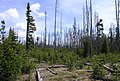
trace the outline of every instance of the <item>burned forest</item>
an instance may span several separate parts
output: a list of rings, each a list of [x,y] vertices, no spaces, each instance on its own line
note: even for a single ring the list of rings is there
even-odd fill
[[[120,81],[120,28],[119,30],[120,24],[120,0],[111,0],[113,1],[108,0],[104,1],[104,0],[99,1],[91,0],[62,0],[50,0],[46,1],[42,0],[39,1],[29,0],[29,2],[25,1],[7,0],[1,0],[0,18],[1,23],[0,30],[0,81]],[[113,4],[109,7],[107,6]],[[5,3],[4,5],[1,3]]]

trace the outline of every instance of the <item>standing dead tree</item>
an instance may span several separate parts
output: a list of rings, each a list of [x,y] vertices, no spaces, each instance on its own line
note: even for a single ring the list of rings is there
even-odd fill
[[[86,28],[85,15],[85,9],[83,5],[83,34],[85,37],[86,33]]]
[[[50,32],[48,35],[48,47],[50,47],[50,43],[51,39],[50,41],[51,36],[50,38]]]
[[[92,33],[92,4],[91,0],[90,1],[90,58],[92,55],[92,36],[93,38]]]
[[[62,14],[61,12],[60,24],[60,44],[62,48]]]
[[[47,38],[46,40],[47,36],[47,12],[45,10],[45,34],[44,41],[44,45],[46,48],[46,44]]]
[[[58,4],[58,0],[56,0],[55,5],[55,14],[54,27],[54,47],[56,50],[56,39],[57,41],[56,36],[56,32],[57,20],[57,12]]]
[[[119,23],[120,25],[119,18],[120,20],[119,15],[120,9],[119,11],[120,4],[120,0],[115,0],[115,4],[116,16],[116,21],[117,25],[116,30],[116,38],[117,48],[115,48],[119,51],[117,52],[120,52],[120,48],[119,41],[120,43],[119,34],[120,34],[119,31]]]
[[[77,35],[76,26],[76,18],[74,16],[74,20],[73,31],[73,48],[76,48],[76,33]]]
[[[86,1],[86,27],[87,25],[86,31],[88,37],[89,34],[89,12],[87,0]]]

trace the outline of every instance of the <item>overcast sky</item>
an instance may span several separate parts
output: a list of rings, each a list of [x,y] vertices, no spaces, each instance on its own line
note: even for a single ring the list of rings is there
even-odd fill
[[[34,35],[39,36],[42,34],[40,33],[44,33],[44,12],[47,11],[47,26],[48,32],[52,32],[54,29],[53,30],[54,24],[54,14],[55,0],[0,0],[0,21],[3,20],[7,21],[6,22],[6,32],[9,28],[10,27],[14,27],[15,30],[16,28],[16,32],[18,32],[19,37],[24,38],[26,34],[26,8],[27,2],[30,2],[32,12],[32,16],[34,17],[37,29],[36,34]],[[64,30],[66,27],[68,28],[72,27],[73,23],[73,18],[76,17],[77,23],[81,28],[82,26],[82,9],[84,4],[85,6],[85,1],[87,0],[58,0],[59,2],[58,6],[57,19],[58,19],[57,30],[59,30],[60,14],[62,11],[63,21],[63,26]],[[113,22],[115,25],[115,13],[114,0],[92,0],[93,8],[93,14],[95,10],[96,11],[99,13],[99,18],[103,19],[104,28],[105,28],[104,32],[107,33],[111,23]]]

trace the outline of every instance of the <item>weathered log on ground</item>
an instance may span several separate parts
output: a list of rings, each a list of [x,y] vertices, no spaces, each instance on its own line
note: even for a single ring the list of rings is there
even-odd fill
[[[67,68],[67,65],[54,65],[52,66],[48,66],[48,68]]]
[[[93,65],[92,63],[84,63],[84,65],[90,66],[94,66]]]
[[[49,68],[47,67],[46,69],[50,72],[55,75],[58,75],[58,73],[53,71]]]
[[[114,70],[105,65],[104,64],[104,68],[108,71],[112,73],[114,72]]]
[[[104,68],[109,72],[114,74],[112,75],[117,75],[115,74],[120,75],[120,70],[112,70],[114,69],[107,67],[109,66],[104,65]]]
[[[43,81],[43,78],[42,77],[39,69],[37,69],[36,72],[36,81]]]

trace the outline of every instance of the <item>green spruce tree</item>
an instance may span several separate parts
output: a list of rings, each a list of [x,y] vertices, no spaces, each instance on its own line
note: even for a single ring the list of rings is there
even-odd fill
[[[0,81],[16,81],[17,77],[17,75],[21,73],[21,68],[22,68],[21,64],[22,66],[20,58],[16,49],[17,47],[17,38],[13,29],[10,28],[8,37],[5,39],[2,45],[2,49],[1,52],[2,50],[1,55],[3,57],[0,57],[1,61],[0,62]]]
[[[87,38],[86,37],[83,43],[84,44],[84,48],[83,46],[84,52],[83,56],[84,58],[88,57],[88,53],[89,49],[88,50],[89,43]]]
[[[4,20],[2,21],[1,22],[2,25],[0,29],[1,35],[1,41],[3,42],[5,38],[5,32],[6,34],[5,29],[5,21]]]
[[[103,53],[107,54],[108,50],[108,48],[107,39],[105,35],[103,38],[102,48],[101,49],[101,53]]]
[[[32,63],[29,59],[31,58],[29,58],[31,54],[33,51],[34,45],[34,41],[33,34],[36,30],[35,24],[34,21],[35,21],[33,17],[32,15],[31,17],[30,3],[27,3],[27,7],[26,10],[27,8],[26,14],[27,20],[26,18],[27,22],[27,26],[26,39],[26,52],[28,56],[28,57],[27,61],[28,59],[29,64],[28,65],[29,69],[28,67],[29,79],[29,81],[30,81],[30,76],[31,78],[30,74],[31,76],[31,65]]]
[[[26,18],[27,22],[27,26],[26,39],[26,51],[27,53],[33,49],[34,47],[34,39],[32,35],[33,35],[33,34],[36,30],[35,24],[34,21],[35,21],[31,15],[30,13],[31,13],[30,7],[30,3],[27,3],[27,9],[26,14],[27,20]]]

